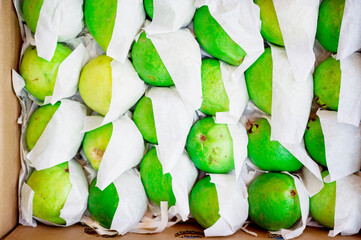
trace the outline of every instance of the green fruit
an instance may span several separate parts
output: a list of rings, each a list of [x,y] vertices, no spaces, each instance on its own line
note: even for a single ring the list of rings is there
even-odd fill
[[[208,6],[201,6],[196,12],[194,18],[194,31],[199,43],[208,53],[217,58],[229,64],[238,66],[242,63],[244,58],[247,54],[237,43],[233,41],[220,25],[212,16],[209,10]]]
[[[345,4],[345,0],[323,0],[320,5],[317,26],[316,38],[325,49],[333,53],[336,53],[338,49],[338,45],[341,26]]]
[[[85,21],[90,33],[96,40],[105,52],[107,49],[109,44],[112,37],[115,21],[117,9],[117,0],[97,1],[99,0],[86,0],[84,10]]]
[[[314,118],[310,119],[307,126],[304,137],[305,145],[308,152],[315,161],[324,166],[327,167],[326,157],[325,150],[325,146],[324,137],[319,117],[315,116]]]
[[[26,23],[32,32],[35,33],[40,12],[44,0],[24,0],[23,3],[23,16]]]
[[[31,188],[34,192],[33,205],[33,216],[56,224],[65,225],[66,221],[60,217],[60,212],[64,205],[67,199],[69,193],[71,189],[72,185],[70,181],[69,174],[68,163],[66,162],[50,168],[38,171],[34,170],[34,171],[30,176],[27,183]]]
[[[281,45],[279,46],[284,46],[284,43],[281,31],[279,25],[273,2],[273,0],[254,0],[255,4],[257,4],[260,8],[260,18],[262,22],[261,29],[261,35],[268,41],[274,44]]]
[[[176,202],[172,187],[172,178],[170,174],[171,173],[163,174],[163,169],[161,164],[157,156],[156,149],[152,148],[144,157],[140,166],[140,173],[142,182],[146,193],[149,199],[159,206],[161,201],[168,201],[168,207],[174,206]]]
[[[203,59],[201,68],[202,84],[202,91],[203,99],[201,107],[199,110],[206,114],[215,116],[217,112],[225,112],[229,111],[229,99],[224,86],[220,66],[220,62],[215,59]]]
[[[341,74],[340,61],[333,58],[334,57],[329,57],[319,65],[315,71],[314,76],[314,91],[317,103],[323,108],[325,108],[336,111],[338,110],[339,97],[341,80]]]
[[[143,32],[136,43],[134,43],[131,54],[132,56],[133,65],[135,69],[141,78],[143,80],[147,83],[154,86],[170,86],[175,85],[168,71],[162,61],[158,53],[151,40],[147,38],[145,32]]]
[[[251,220],[261,227],[268,230],[275,231],[282,229],[289,229],[301,216],[301,209],[298,194],[292,177],[286,174],[278,173],[268,173],[259,176],[253,180],[248,189],[249,212],[249,216]]]
[[[190,211],[198,223],[204,228],[209,228],[217,222],[220,217],[219,213],[219,208],[218,197],[216,188],[215,184],[210,182],[210,176],[206,176],[206,177],[196,183],[191,192],[189,201],[190,207]]]
[[[112,135],[113,130],[113,126],[111,122],[107,124],[91,131],[85,133],[84,139],[83,142],[83,149],[85,154],[87,158],[90,162],[92,166],[95,170],[99,170],[99,167],[105,151]]]
[[[336,195],[336,181],[329,183],[324,182],[324,186],[320,192],[313,196],[310,200],[310,212],[313,218],[318,222],[324,226],[330,229],[334,228],[335,207]],[[322,178],[324,178],[329,174],[327,170],[322,173]]]
[[[245,74],[245,78],[248,91],[250,99],[254,102],[256,106],[265,112],[271,115],[272,103],[272,89],[273,67],[273,62],[272,57],[271,48],[266,48],[263,54],[259,57],[255,63],[246,70]]]
[[[248,156],[251,161],[258,167],[263,170],[268,171],[285,171],[292,172],[297,171],[303,166],[301,162],[288,151],[282,144],[277,141],[271,141],[271,127],[266,118],[262,118],[250,124],[249,123],[248,136],[249,141],[247,146],[248,150]]]
[[[60,106],[60,102],[55,103],[57,104],[52,105],[50,104],[39,107],[32,115],[29,119],[28,124],[27,122],[26,137],[26,142],[29,149],[30,150],[32,150],[35,146],[38,140],[42,134],[48,124],[59,107]]]
[[[135,108],[133,116],[133,120],[136,125],[141,133],[144,139],[149,142],[154,144],[158,144],[154,117],[153,110],[152,102],[150,98],[143,96],[138,103]]]
[[[144,5],[146,12],[151,19],[153,18],[153,0],[144,0]]]
[[[187,139],[187,143],[186,147],[190,157],[196,167],[203,171],[210,173],[227,173],[234,169],[233,141],[227,126],[226,124],[216,124],[212,117],[206,117],[196,122],[191,129]]]
[[[89,192],[88,205],[88,209],[92,218],[98,222],[102,226],[106,228],[110,229],[119,201],[119,197],[114,183],[112,183],[102,191],[96,186],[96,178],[90,186]]]
[[[111,63],[114,59],[104,55],[102,55],[95,58],[86,64],[81,73],[79,83],[79,91],[82,98],[87,105],[93,110],[105,116],[107,112],[108,112],[112,96],[112,74]]]
[[[42,101],[44,101],[46,96],[52,96],[57,76],[59,66],[72,52],[69,48],[62,44],[58,43],[53,57],[50,62],[39,57],[35,46],[31,46],[25,51],[20,67],[20,73],[23,78],[25,82],[25,87],[30,94]]]

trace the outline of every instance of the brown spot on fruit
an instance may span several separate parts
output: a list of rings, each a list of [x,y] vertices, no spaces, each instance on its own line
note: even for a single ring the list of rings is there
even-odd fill
[[[200,140],[203,142],[205,142],[207,138],[206,137],[205,135],[201,135]]]
[[[222,136],[224,135],[220,134],[220,138],[224,137]]]
[[[102,159],[104,152],[104,151],[97,148],[93,148],[91,152],[92,157],[96,160],[100,161]]]
[[[65,172],[69,172],[69,168],[65,168],[64,170]]]
[[[293,198],[296,194],[296,192],[292,189],[290,192],[290,193]]]
[[[253,125],[249,119],[246,124],[246,129],[248,133],[252,133],[252,129]]]

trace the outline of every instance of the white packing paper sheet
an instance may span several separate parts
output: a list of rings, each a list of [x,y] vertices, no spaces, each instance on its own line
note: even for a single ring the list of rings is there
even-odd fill
[[[357,127],[349,124],[337,122],[337,112],[319,109],[316,114],[319,116],[322,130],[324,136],[326,160],[329,174],[326,178],[326,182],[338,180],[347,176],[360,170],[361,166],[361,124]]]
[[[40,12],[36,28],[35,39],[39,57],[41,57],[50,62],[54,54],[57,42],[65,41],[76,37],[82,30],[84,26],[83,19],[83,0],[44,0]]]
[[[30,165],[38,170],[45,169],[70,160],[76,155],[83,139],[84,134],[80,131],[83,127],[83,119],[86,114],[86,107],[79,102],[63,99],[57,111],[56,111],[32,150],[28,153],[26,157]]]
[[[156,130],[158,142],[156,146],[157,155],[163,167],[164,174],[170,172],[173,167],[179,159],[183,152],[188,134],[192,125],[194,111],[188,108],[182,100],[176,88],[172,87],[171,88],[165,87],[162,88],[158,87],[152,87],[146,92],[146,96],[150,98],[152,102]]]
[[[145,28],[145,29],[149,35],[169,32],[173,32],[183,27],[186,27],[190,23],[193,18],[196,9],[194,5],[194,0],[184,0],[180,1],[168,0],[153,0],[153,19],[150,25]]]
[[[284,41],[285,47],[294,78],[296,82],[307,82],[310,74],[312,74],[315,61],[315,55],[313,51],[314,44],[317,27],[318,14],[320,1],[310,0],[295,0],[291,1],[285,0],[278,0],[273,2],[282,36]]]
[[[181,29],[174,32],[154,35],[149,36],[146,30],[147,37],[151,40],[159,55],[162,61],[169,73],[180,95],[185,103],[195,110],[200,108],[202,101],[201,70],[202,59],[199,44],[191,33],[189,29]]]
[[[247,219],[248,215],[248,195],[246,185],[242,182],[242,178],[240,181],[236,181],[236,177],[233,171],[227,174],[209,174],[212,183],[214,183],[216,188],[219,206],[219,213],[220,217],[215,224],[208,228],[204,230],[205,235],[206,237],[213,236],[226,236],[234,234],[244,224]]]
[[[279,141],[283,143],[297,144],[301,142],[303,139],[304,132],[306,128],[311,109],[313,94],[313,78],[311,73],[309,73],[308,77],[302,81],[296,81],[293,75],[289,61],[285,49],[271,45],[273,65],[272,94],[272,108],[271,139]]]
[[[142,0],[117,0],[117,8],[114,26],[112,36],[106,51],[107,55],[120,62],[124,63],[127,59],[128,53],[131,46],[133,42],[135,37],[139,31],[145,20],[145,12]]]
[[[361,13],[360,15],[361,9],[361,2],[358,0],[346,0],[345,3],[343,15],[340,32],[337,53],[337,60],[344,59],[361,48]]]
[[[123,173],[139,164],[144,154],[145,146],[143,138],[135,124],[128,116],[124,115],[112,123],[113,127],[112,135],[102,158],[98,171],[96,187],[103,191],[106,187],[117,179]],[[102,118],[99,116],[92,116],[95,118]]]

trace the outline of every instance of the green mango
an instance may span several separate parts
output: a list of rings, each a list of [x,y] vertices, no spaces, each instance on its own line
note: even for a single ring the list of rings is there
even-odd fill
[[[57,76],[59,65],[73,52],[69,48],[62,44],[58,43],[53,57],[50,62],[38,56],[37,50],[35,46],[31,46],[25,51],[20,67],[20,74],[23,78],[25,82],[25,87],[27,91],[35,97],[44,102],[46,96],[52,96]]]
[[[325,148],[324,136],[323,134],[321,125],[320,120],[318,116],[316,116],[311,119],[308,122],[304,137],[305,145],[308,152],[315,161],[324,166],[327,167]]]
[[[43,4],[44,0],[24,0],[23,3],[23,16],[26,23],[32,32],[35,33],[40,13],[41,8]]]
[[[210,54],[215,57],[229,64],[237,66],[241,64],[244,58],[247,54],[238,44],[231,39],[231,38],[220,25],[212,16],[209,10],[208,6],[203,6],[196,10],[194,18],[194,31],[198,41],[203,48]]]
[[[144,0],[144,4],[145,10],[148,15],[152,20],[153,18],[153,0]]]
[[[247,148],[248,148],[248,156],[251,161],[258,167],[263,170],[268,171],[285,171],[292,172],[297,171],[303,166],[301,162],[286,149],[282,144],[277,141],[271,141],[271,127],[266,118],[261,118],[254,122],[250,123],[247,131],[249,140]]]
[[[301,208],[298,193],[295,186],[294,179],[289,175],[281,173],[267,173],[257,177],[257,178],[253,180],[248,189],[249,215],[250,219],[259,226],[270,231],[279,231],[281,228],[286,229],[290,228],[301,216]]]
[[[234,164],[233,145],[233,141],[227,126],[226,124],[216,124],[212,117],[207,117],[198,121],[193,125],[187,138],[186,150],[197,168],[208,173],[227,173],[235,168]]]
[[[217,222],[220,217],[219,212],[219,208],[218,197],[216,188],[215,184],[210,182],[210,176],[206,176],[206,177],[196,183],[192,190],[190,194],[189,204],[191,213],[198,223],[204,228],[209,228]]]
[[[153,144],[158,144],[157,136],[154,117],[153,110],[152,102],[150,98],[143,96],[137,104],[134,111],[133,118],[134,123],[135,123],[142,135],[145,140]]]

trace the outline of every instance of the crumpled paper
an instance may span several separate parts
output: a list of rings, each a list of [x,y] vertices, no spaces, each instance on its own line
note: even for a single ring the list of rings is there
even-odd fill
[[[194,0],[184,0],[180,1],[166,0],[153,0],[153,19],[150,25],[145,28],[148,35],[170,32],[173,32],[181,28],[186,26],[190,23],[193,18],[196,9],[194,5]]]
[[[33,202],[34,192],[29,185],[24,182],[21,188],[20,204],[20,208],[22,219],[22,224],[26,226],[31,226],[36,227],[37,225],[35,219],[43,223],[48,225],[64,227],[72,225],[80,221],[83,214],[87,207],[88,193],[88,184],[85,176],[81,166],[73,159],[68,162],[69,172],[69,178],[72,185],[71,189],[69,193],[66,201],[63,207],[60,212],[60,217],[66,221],[66,225],[60,225],[49,222],[45,220],[33,217]]]
[[[120,62],[123,63],[127,60],[128,53],[131,46],[133,42],[135,37],[143,24],[145,20],[145,12],[142,0],[117,0],[117,9],[114,27],[112,36],[106,51],[107,55]]]

